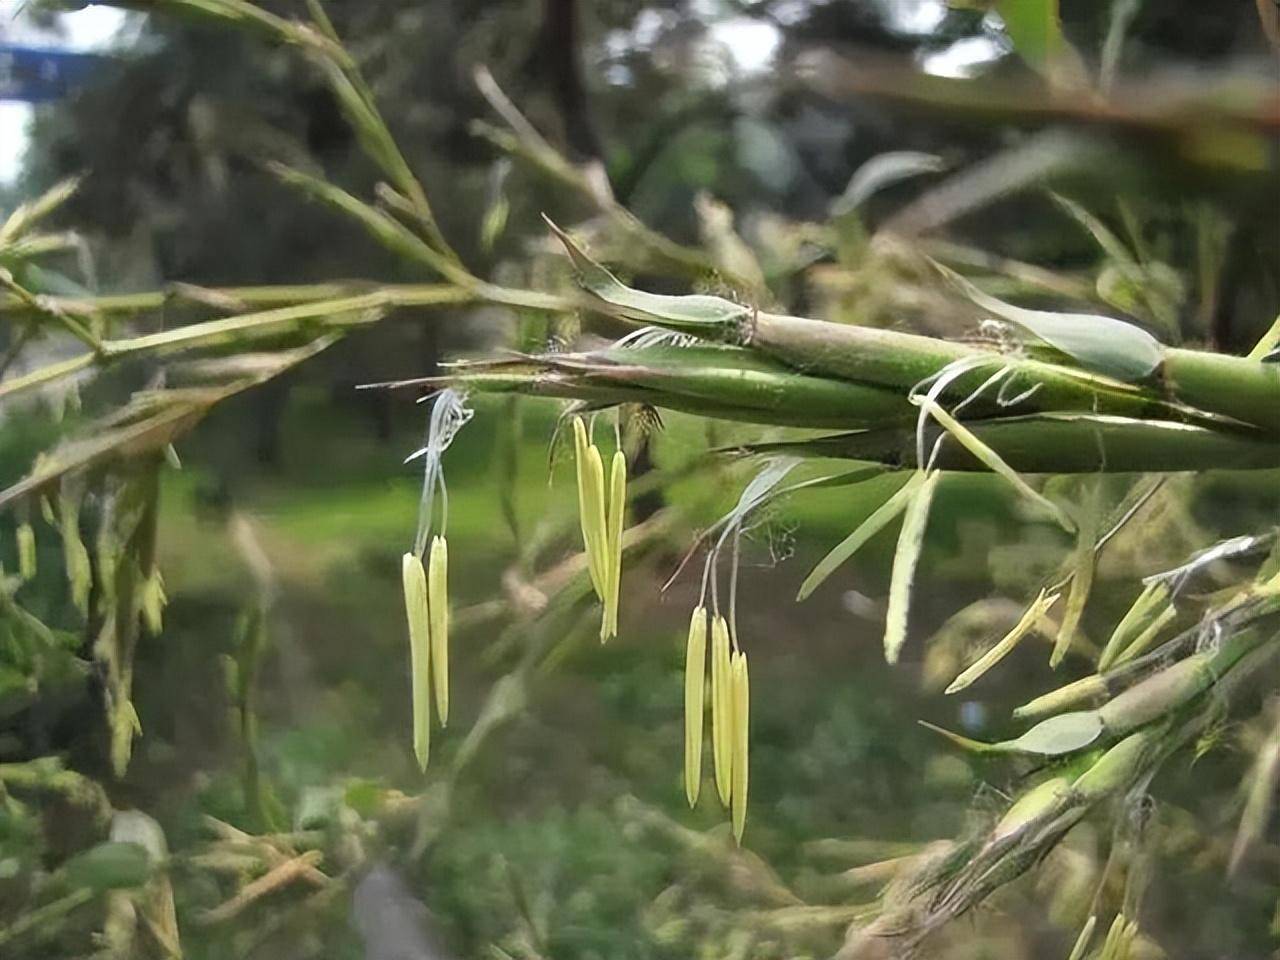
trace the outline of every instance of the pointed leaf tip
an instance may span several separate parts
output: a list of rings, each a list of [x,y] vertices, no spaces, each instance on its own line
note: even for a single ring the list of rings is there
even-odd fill
[[[564,230],[543,213],[543,219],[564,246],[575,271],[579,283],[586,291],[612,307],[624,318],[676,330],[705,335],[731,335],[736,332],[738,323],[749,315],[750,308],[723,298],[705,295],[687,295],[677,296],[647,293],[626,286],[606,268],[586,254]]]

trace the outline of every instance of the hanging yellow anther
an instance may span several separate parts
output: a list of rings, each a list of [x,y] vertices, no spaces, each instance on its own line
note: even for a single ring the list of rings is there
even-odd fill
[[[745,652],[738,652],[733,655],[731,670],[733,748],[732,753],[732,806],[731,815],[733,832],[736,842],[741,843],[745,825],[749,780],[749,676]]]
[[[716,615],[711,624],[712,706],[713,763],[717,789],[722,805],[728,808],[731,798],[731,779],[733,742],[732,705],[732,694],[730,670],[730,643],[728,625],[723,617]]]
[[[622,536],[625,513],[626,459],[622,450],[616,450],[611,463],[605,552],[606,568],[606,593],[603,599],[604,607],[601,630],[602,641],[617,635],[622,551]]]
[[[447,726],[449,710],[449,642],[448,637],[449,617],[447,581],[448,557],[447,540],[442,536],[438,535],[433,538],[428,561],[427,590],[431,654],[437,712],[442,726]]]
[[[402,579],[410,641],[414,752],[421,769],[425,770],[428,764],[430,743],[430,635],[426,576],[420,559],[413,553],[406,553],[402,559]]]
[[[688,634],[685,671],[685,751],[684,776],[686,797],[691,808],[696,806],[700,790],[701,780],[707,632],[707,611],[700,604],[692,614]]]

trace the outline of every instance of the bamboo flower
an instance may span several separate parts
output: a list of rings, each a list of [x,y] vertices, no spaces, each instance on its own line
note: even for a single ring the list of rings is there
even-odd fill
[[[606,495],[603,461],[598,447],[592,443],[581,418],[574,418],[575,455],[581,528],[588,569],[594,591],[604,606],[600,633],[602,642],[616,635],[620,581],[623,521],[625,509],[626,461],[622,450],[615,451],[611,464],[608,490]]]

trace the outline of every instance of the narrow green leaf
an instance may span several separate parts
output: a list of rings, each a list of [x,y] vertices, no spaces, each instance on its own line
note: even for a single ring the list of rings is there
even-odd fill
[[[549,219],[544,217],[548,225],[564,245],[582,287],[629,319],[708,336],[735,331],[738,324],[752,312],[750,308],[719,297],[700,295],[677,296],[646,293],[625,286],[611,273],[581,250],[568,235]]]
[[[922,725],[941,734],[965,749],[980,753],[1017,753],[1044,756],[1059,756],[1074,752],[1090,745],[1103,734],[1105,727],[1099,711],[1079,711],[1047,718],[1016,739],[991,743],[970,739],[922,721]]]
[[[925,397],[914,397],[912,402],[924,408],[936,421],[977,459],[1008,482],[1023,496],[1043,509],[1066,531],[1075,531],[1074,523],[1058,505],[1033,489],[1016,471],[974,433],[948,413],[937,403]]]
[[[910,498],[924,481],[924,475],[917,471],[912,473],[903,485],[817,564],[802,584],[797,595],[797,601],[803,601],[841,565],[905,508]]]

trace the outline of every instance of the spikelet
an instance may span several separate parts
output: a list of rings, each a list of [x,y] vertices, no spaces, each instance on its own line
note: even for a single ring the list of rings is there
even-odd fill
[[[712,707],[713,762],[717,791],[723,806],[729,807],[731,797],[731,772],[733,739],[731,718],[732,702],[730,667],[730,645],[728,625],[722,616],[716,615],[711,623]]]
[[[739,652],[733,655],[731,671],[733,749],[732,754],[732,825],[735,839],[740,845],[745,827],[749,780],[749,680],[746,653]]]
[[[447,726],[449,710],[449,614],[447,585],[448,557],[447,540],[442,536],[438,535],[433,538],[429,556],[427,578],[427,602],[434,685],[437,712],[442,726]]]
[[[34,578],[37,571],[37,558],[35,536],[31,524],[24,522],[18,526],[16,533],[16,540],[19,576],[24,583]]]
[[[606,594],[603,599],[604,607],[601,630],[602,642],[617,634],[622,552],[622,536],[625,512],[625,492],[627,471],[625,454],[620,449],[615,451],[611,464],[606,541]]]
[[[707,634],[707,611],[700,604],[693,612],[689,627],[686,654],[685,677],[685,735],[684,780],[686,797],[691,808],[696,807],[701,784]]]
[[[414,752],[421,769],[425,771],[428,763],[430,744],[430,647],[427,582],[421,561],[413,552],[404,554],[402,561],[402,578],[410,640]]]

